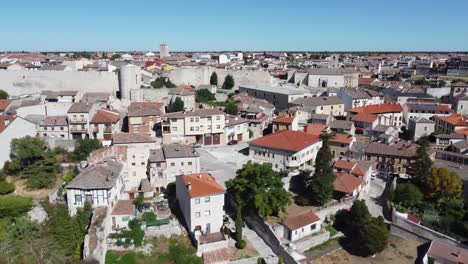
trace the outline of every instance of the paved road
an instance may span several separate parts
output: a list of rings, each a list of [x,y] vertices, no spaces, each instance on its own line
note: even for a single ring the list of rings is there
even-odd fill
[[[383,217],[383,212],[380,198],[385,190],[386,182],[382,179],[378,177],[372,177],[370,181],[370,185],[369,188],[368,193],[363,195],[363,197],[367,205],[372,216],[376,217],[381,216]]]

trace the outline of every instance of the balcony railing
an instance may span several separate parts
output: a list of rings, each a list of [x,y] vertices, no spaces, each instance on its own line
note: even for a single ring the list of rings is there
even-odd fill
[[[84,128],[82,127],[72,127],[74,126],[70,127],[70,132],[87,132],[88,130],[85,126]]]
[[[83,119],[73,119],[69,120],[69,123],[72,124],[83,124],[87,123],[87,120]]]

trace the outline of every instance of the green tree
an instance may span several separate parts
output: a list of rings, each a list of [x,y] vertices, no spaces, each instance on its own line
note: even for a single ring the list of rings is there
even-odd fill
[[[28,189],[38,189],[42,188],[51,187],[55,182],[58,170],[58,165],[54,157],[48,157],[48,158],[36,162],[32,165],[23,170],[22,175],[27,177],[27,185]]]
[[[373,255],[384,250],[388,244],[389,232],[388,228],[383,218],[380,216],[377,218],[372,218],[364,225],[360,227],[359,232],[359,246],[362,250],[365,255]]]
[[[137,196],[134,200],[134,204],[138,210],[141,210],[143,207],[144,201],[144,197],[141,195]]]
[[[121,58],[121,55],[119,54],[114,54],[109,58],[113,61]]]
[[[239,205],[237,205],[236,210],[236,215],[235,226],[236,230],[235,237],[236,242],[235,246],[239,249],[241,249],[245,248],[246,244],[246,243],[243,239],[243,234],[242,230],[243,226],[242,213],[242,207]]]
[[[77,144],[74,151],[71,153],[70,158],[74,161],[81,161],[87,159],[87,158],[92,151],[99,149],[102,147],[101,143],[96,139],[84,138],[86,139],[80,139]]]
[[[265,218],[271,215],[275,215],[280,211],[284,211],[291,202],[289,193],[284,188],[284,184],[278,172],[273,171],[270,164],[259,164],[249,162],[243,166],[243,168],[239,170],[236,177],[226,182],[226,184],[228,191],[234,198],[237,205],[247,209],[255,209],[261,217]]]
[[[196,91],[196,95],[195,98],[196,102],[207,102],[216,100],[215,96],[207,89],[201,89]]]
[[[322,205],[326,203],[332,199],[334,190],[333,183],[335,179],[335,175],[331,167],[332,157],[329,144],[329,136],[325,134],[322,138],[322,146],[317,154],[317,157],[315,161],[315,171],[312,177],[307,179],[306,185],[310,191],[312,200],[317,204]]]
[[[17,217],[22,215],[29,211],[32,207],[33,203],[31,198],[16,196],[0,196],[0,218],[13,217]]]
[[[428,145],[428,141],[422,141],[423,145],[420,145],[417,150],[417,157],[413,165],[412,166],[412,177],[411,182],[419,186],[425,187],[427,178],[430,174],[433,163],[429,156],[427,152]]]
[[[432,169],[426,184],[427,186],[427,193],[429,197],[436,199],[445,199],[456,198],[460,196],[462,192],[463,187],[463,183],[459,175],[444,168],[432,168]]]
[[[224,111],[228,114],[233,115],[237,115],[238,113],[238,108],[237,104],[233,101],[229,101],[225,106],[225,107]]]
[[[185,109],[184,104],[184,103],[180,97],[176,97],[176,99],[175,99],[173,108],[174,112],[176,112],[183,111]]]
[[[416,185],[409,183],[400,183],[402,184],[398,184],[393,194],[393,200],[394,202],[403,206],[406,208],[411,208],[421,203],[421,202],[423,198],[423,194],[422,193]]]
[[[168,88],[172,88],[176,87],[176,85],[172,83],[169,79],[169,78],[162,77],[158,77],[157,79],[150,83],[150,84],[152,87],[157,89],[165,87]]]
[[[367,205],[366,205],[364,200],[355,200],[353,204],[350,211],[350,219],[353,224],[356,228],[357,230],[360,226],[361,227],[367,223],[371,217],[370,213],[369,213]]]
[[[14,183],[10,183],[5,180],[0,180],[0,195],[3,195],[11,193],[15,190],[15,185]]]
[[[9,96],[7,92],[3,90],[0,89],[0,99],[8,99]]]
[[[10,153],[12,157],[10,162],[8,166],[8,171],[15,173],[19,173],[25,168],[31,165],[37,161],[44,159],[44,143],[41,139],[29,136],[21,138],[16,138],[11,141],[11,147]]]
[[[228,74],[225,78],[224,82],[222,86],[222,89],[230,90],[235,86],[235,82],[232,76],[233,75]]]
[[[210,85],[216,85],[217,87],[218,83],[218,78],[216,72],[213,72],[210,77]]]

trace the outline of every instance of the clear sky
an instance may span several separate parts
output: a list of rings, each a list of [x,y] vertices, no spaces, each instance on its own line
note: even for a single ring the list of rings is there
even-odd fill
[[[291,0],[287,1],[239,0],[192,0],[188,1],[172,0],[126,0],[2,0],[0,6],[0,51],[15,50],[35,51],[130,50],[159,50],[159,43],[168,43],[171,50],[182,51],[219,50],[285,50],[332,51],[336,50],[423,51],[450,51],[459,50],[468,51],[468,0],[327,0]]]

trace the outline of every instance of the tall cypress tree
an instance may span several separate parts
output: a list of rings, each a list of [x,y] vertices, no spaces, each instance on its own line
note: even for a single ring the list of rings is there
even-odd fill
[[[312,201],[317,204],[322,205],[332,199],[334,187],[333,188],[333,183],[335,179],[335,176],[331,167],[332,157],[329,144],[329,135],[325,135],[321,137],[322,141],[322,146],[317,154],[315,162],[315,171],[312,177],[308,182],[307,186],[310,191],[311,195]]]
[[[218,78],[216,72],[213,72],[211,76],[210,77],[210,85],[218,85]]]
[[[413,176],[411,180],[414,184],[418,185],[421,187],[425,188],[426,184],[427,177],[429,177],[431,173],[431,170],[433,163],[429,156],[427,152],[428,144],[429,143],[425,142],[417,148],[417,158],[413,165],[412,166],[412,172]]]

